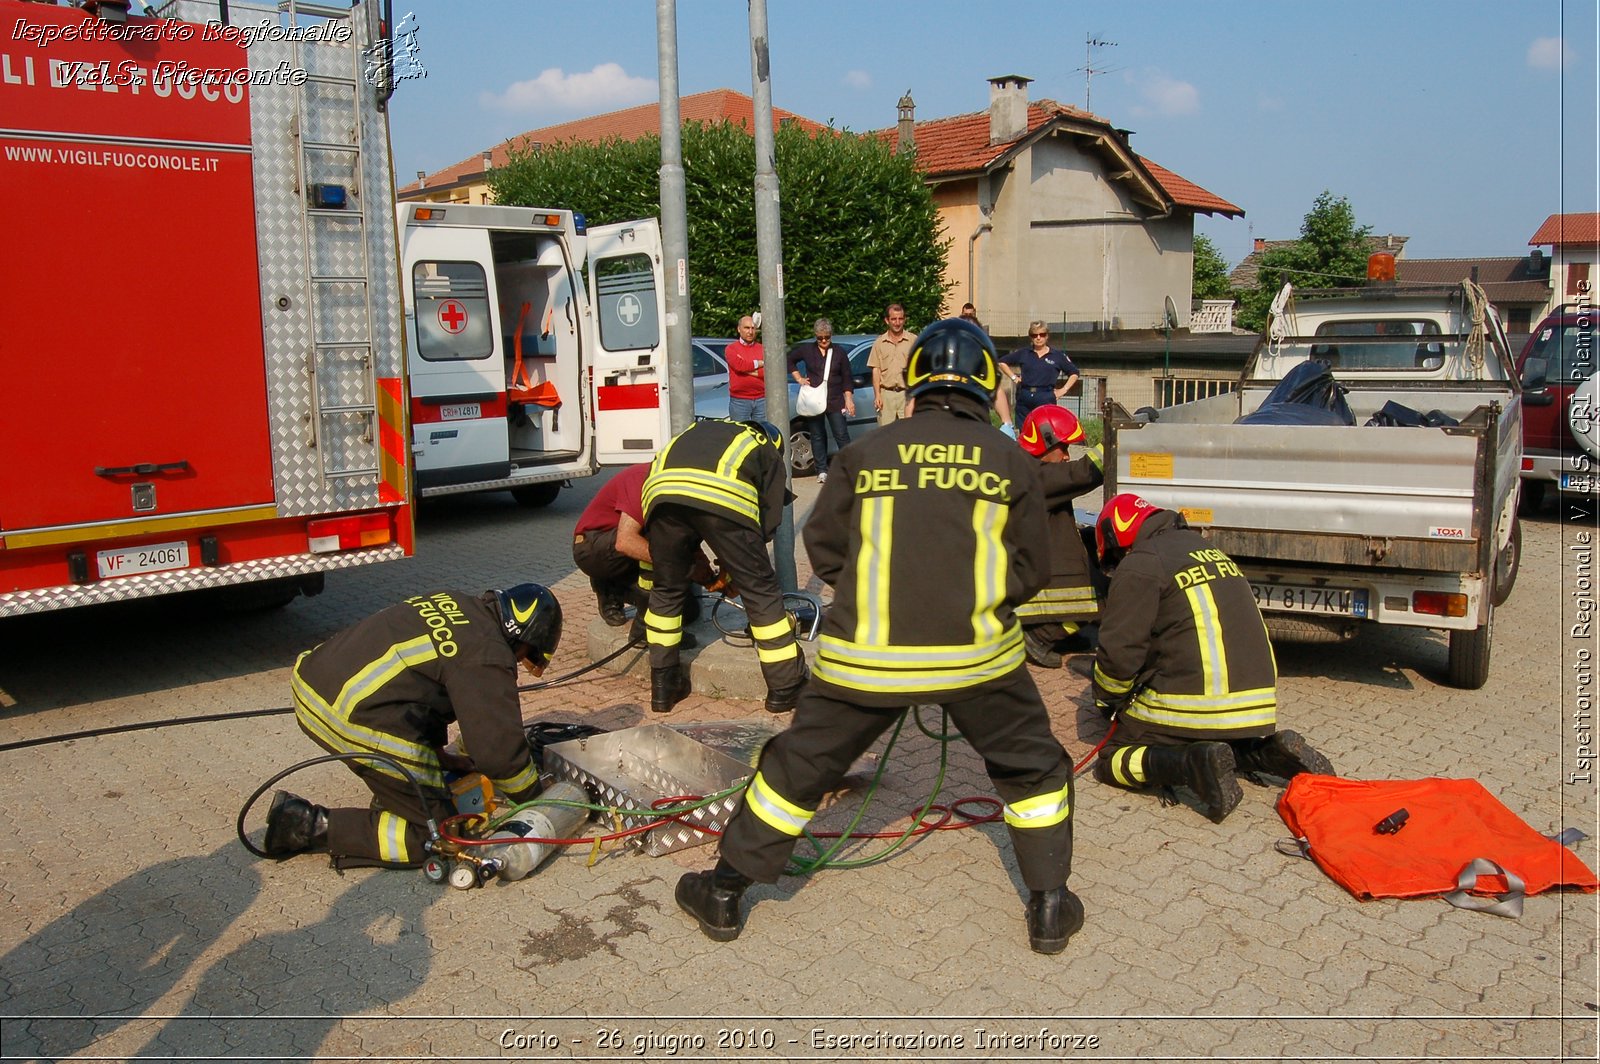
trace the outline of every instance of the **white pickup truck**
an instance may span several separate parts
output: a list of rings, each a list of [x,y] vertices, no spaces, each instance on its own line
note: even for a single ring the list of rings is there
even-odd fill
[[[1342,293],[1297,294],[1287,285],[1275,302],[1267,330],[1247,364],[1236,392],[1133,415],[1114,402],[1105,404],[1107,493],[1133,492],[1160,506],[1175,509],[1234,559],[1248,576],[1273,638],[1335,640],[1352,637],[1361,623],[1420,626],[1448,631],[1448,683],[1475,690],[1488,679],[1494,609],[1512,590],[1521,551],[1516,502],[1522,438],[1520,389],[1501,322],[1475,284],[1417,290],[1380,283]],[[1235,424],[1254,412],[1285,376],[1310,359],[1325,362],[1354,418],[1342,424]],[[1387,404],[1390,417],[1368,424]]]

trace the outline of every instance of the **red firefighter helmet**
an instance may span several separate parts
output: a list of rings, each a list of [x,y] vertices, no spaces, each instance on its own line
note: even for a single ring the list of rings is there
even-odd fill
[[[1132,546],[1145,520],[1160,510],[1139,496],[1129,493],[1124,493],[1115,496],[1106,503],[1097,520],[1095,528],[1097,552],[1103,569],[1114,567]]]
[[[1029,413],[1018,436],[1018,442],[1025,451],[1037,457],[1042,456],[1055,447],[1065,448],[1067,444],[1083,442],[1086,437],[1076,416],[1066,409],[1056,405],[1044,405],[1036,408]]]

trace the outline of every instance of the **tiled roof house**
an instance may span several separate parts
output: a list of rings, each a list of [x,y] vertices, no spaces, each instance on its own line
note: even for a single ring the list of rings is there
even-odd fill
[[[1557,214],[1550,215],[1529,240],[1529,245],[1536,247],[1549,246],[1552,250],[1551,277],[1552,303],[1586,303],[1592,307],[1594,303],[1593,281],[1597,263],[1600,259],[1600,212]]]
[[[1200,214],[1242,217],[1241,208],[1132,150],[1129,132],[1090,112],[1050,100],[1028,101],[1026,76],[1009,75],[991,79],[989,110],[917,122],[909,93],[901,100],[899,125],[875,132],[904,151],[912,147],[932,189],[948,237],[948,311],[973,301],[980,317],[997,337],[1021,336],[1030,320],[1045,320],[1066,331],[1156,328],[1162,323],[1166,298],[1171,297],[1186,325],[1192,294],[1194,216]]]

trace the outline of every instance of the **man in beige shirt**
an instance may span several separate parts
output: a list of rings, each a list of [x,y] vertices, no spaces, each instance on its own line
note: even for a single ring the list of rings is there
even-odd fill
[[[906,312],[901,304],[893,303],[886,308],[885,322],[889,329],[875,340],[868,359],[868,364],[872,369],[875,408],[879,425],[885,425],[906,416],[905,405],[906,367],[917,336],[905,330]]]

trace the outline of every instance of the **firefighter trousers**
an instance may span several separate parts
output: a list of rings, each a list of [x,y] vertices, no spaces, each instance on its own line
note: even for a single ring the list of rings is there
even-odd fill
[[[691,573],[701,542],[709,546],[737,591],[748,617],[762,673],[770,692],[790,688],[802,680],[801,655],[762,534],[750,526],[719,515],[680,505],[664,504],[653,509],[647,531],[652,555],[653,583],[645,619],[652,670],[678,665],[686,599],[690,595]]]
[[[337,858],[348,858],[355,867],[368,863],[399,867],[415,867],[427,857],[424,847],[428,837],[427,820],[441,821],[456,812],[448,793],[425,785],[421,789],[428,805],[419,805],[416,790],[411,783],[353,763],[352,768],[374,795],[370,808],[335,808],[328,811],[328,845],[330,853]]]
[[[600,603],[632,604],[642,614],[648,600],[649,570],[641,578],[641,563],[616,550],[616,528],[587,533],[575,540],[572,553],[576,566],[589,577],[591,587]]]
[[[1005,685],[959,701],[943,703],[951,722],[982,757],[991,780],[1005,805],[1005,816],[1022,879],[1029,890],[1049,890],[1065,885],[1072,866],[1072,764],[1056,737],[1036,687],[1026,668],[1018,668]],[[720,856],[741,873],[758,882],[775,882],[822,798],[836,786],[850,767],[898,717],[900,711],[864,707],[832,697],[811,684],[801,696],[790,727],[765,744],[755,776],[723,836]]]

